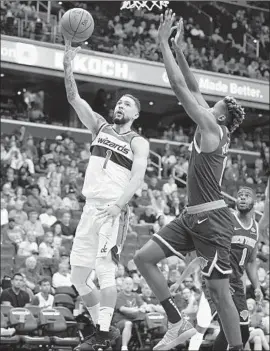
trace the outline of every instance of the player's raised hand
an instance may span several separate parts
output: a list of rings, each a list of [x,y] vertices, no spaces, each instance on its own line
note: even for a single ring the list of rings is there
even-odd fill
[[[64,56],[63,60],[64,64],[68,64],[72,62],[78,52],[81,48],[82,47],[72,48],[70,40],[65,39],[65,47]]]
[[[178,22],[176,27],[175,25],[172,29],[172,31],[177,30],[175,37],[171,39],[172,45],[174,48],[178,46],[178,47],[182,47],[181,46],[184,40],[184,29],[183,18],[180,18],[179,22]]]
[[[170,9],[169,11],[169,9],[165,11],[165,14],[161,14],[160,19],[160,25],[158,31],[158,35],[160,43],[168,42],[171,32],[172,27],[175,20],[175,13]]]

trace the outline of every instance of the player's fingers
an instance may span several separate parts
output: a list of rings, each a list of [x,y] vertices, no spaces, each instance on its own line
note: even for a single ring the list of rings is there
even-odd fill
[[[171,29],[170,34],[172,34],[176,29],[177,31],[177,26],[173,26]]]

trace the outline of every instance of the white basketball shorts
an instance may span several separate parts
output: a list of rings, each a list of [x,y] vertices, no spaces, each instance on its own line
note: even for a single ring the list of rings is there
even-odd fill
[[[129,210],[128,206],[125,207],[113,223],[112,219],[98,219],[97,215],[100,209],[108,205],[108,202],[93,202],[87,201],[83,209],[80,221],[77,228],[71,252],[70,261],[71,265],[88,267],[94,269],[95,267],[95,259],[101,257],[106,257],[111,250],[113,260],[117,263],[119,262],[121,252],[126,238],[129,218]]]

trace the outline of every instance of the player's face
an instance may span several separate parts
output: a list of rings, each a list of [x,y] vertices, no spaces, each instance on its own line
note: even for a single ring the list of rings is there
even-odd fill
[[[220,100],[210,109],[209,110],[215,117],[218,123],[219,122],[224,122],[225,118],[226,120],[226,114],[225,116],[226,110],[226,105],[224,101],[222,100]]]
[[[254,200],[253,195],[251,191],[247,189],[248,190],[243,189],[238,192],[237,199],[237,208],[239,212],[243,213],[247,213],[251,211],[254,205]]]
[[[122,96],[115,106],[113,118],[113,123],[120,125],[124,125],[130,121],[132,121],[138,117],[138,110],[135,103],[133,99],[127,96]]]

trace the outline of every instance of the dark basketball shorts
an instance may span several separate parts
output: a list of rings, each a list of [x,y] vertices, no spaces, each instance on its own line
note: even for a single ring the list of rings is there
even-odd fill
[[[234,233],[232,215],[230,211],[226,206],[218,209],[194,214],[190,214],[185,211],[179,217],[175,219],[163,228],[157,233],[153,235],[153,239],[163,250],[166,257],[175,255],[183,259],[185,255],[189,252],[196,250],[197,256],[205,259],[205,265],[202,269],[202,273],[205,277],[210,278],[213,271],[215,269],[224,276],[231,274],[230,257],[231,240]]]
[[[231,292],[234,303],[239,314],[240,320],[240,324],[243,325],[248,325],[249,323],[249,313],[246,300],[246,295],[244,291],[244,289],[241,283],[238,285],[231,284],[230,287]],[[215,304],[212,302],[209,291],[206,286],[205,283],[204,278],[202,281],[202,289],[209,304],[211,309],[212,315],[215,320],[218,316],[216,310]]]

